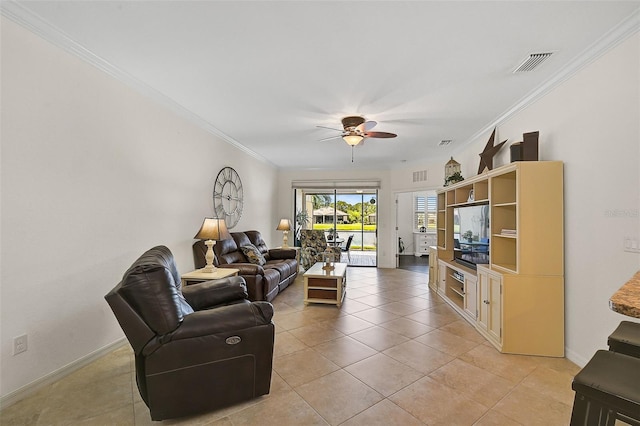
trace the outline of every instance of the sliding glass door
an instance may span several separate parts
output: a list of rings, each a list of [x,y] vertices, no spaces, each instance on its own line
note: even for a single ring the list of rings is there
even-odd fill
[[[296,214],[295,226],[296,230],[296,244],[298,244],[299,229],[316,229],[324,231],[328,243],[342,248],[341,262],[347,263],[351,266],[377,266],[377,190],[313,190],[297,189],[295,196],[296,204],[295,208]]]

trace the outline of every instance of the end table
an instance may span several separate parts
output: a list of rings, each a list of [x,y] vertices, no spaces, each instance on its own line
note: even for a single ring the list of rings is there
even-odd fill
[[[239,272],[239,269],[225,268],[218,268],[212,272],[204,272],[200,269],[186,273],[181,275],[181,281],[182,285],[188,285],[206,281],[220,279],[232,276],[237,276]]]

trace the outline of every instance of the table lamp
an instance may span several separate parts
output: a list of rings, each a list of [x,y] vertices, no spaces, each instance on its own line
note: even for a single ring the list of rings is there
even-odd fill
[[[280,230],[283,231],[283,248],[288,248],[288,232],[290,231],[291,227],[290,221],[287,219],[281,219],[276,229],[276,230]]]
[[[228,239],[232,237],[229,233],[224,219],[212,218],[205,218],[200,229],[194,238],[197,239],[205,240],[205,244],[208,248],[205,256],[206,262],[206,266],[200,270],[203,272],[207,272],[211,273],[215,272],[216,268],[213,263],[214,257],[213,247],[218,240]]]

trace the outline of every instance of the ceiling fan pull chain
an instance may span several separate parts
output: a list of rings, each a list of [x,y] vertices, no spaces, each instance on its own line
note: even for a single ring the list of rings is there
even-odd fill
[[[351,160],[352,164],[354,162],[353,157],[353,153],[354,147],[352,144],[351,148],[352,148],[351,156]]]

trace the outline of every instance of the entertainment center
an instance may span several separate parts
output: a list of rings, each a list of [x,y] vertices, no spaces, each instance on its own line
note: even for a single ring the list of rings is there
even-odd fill
[[[564,269],[563,238],[563,163],[558,161],[527,161],[511,163],[444,188],[437,193],[437,280],[429,280],[440,295],[501,352],[509,353],[560,357],[564,356]]]

